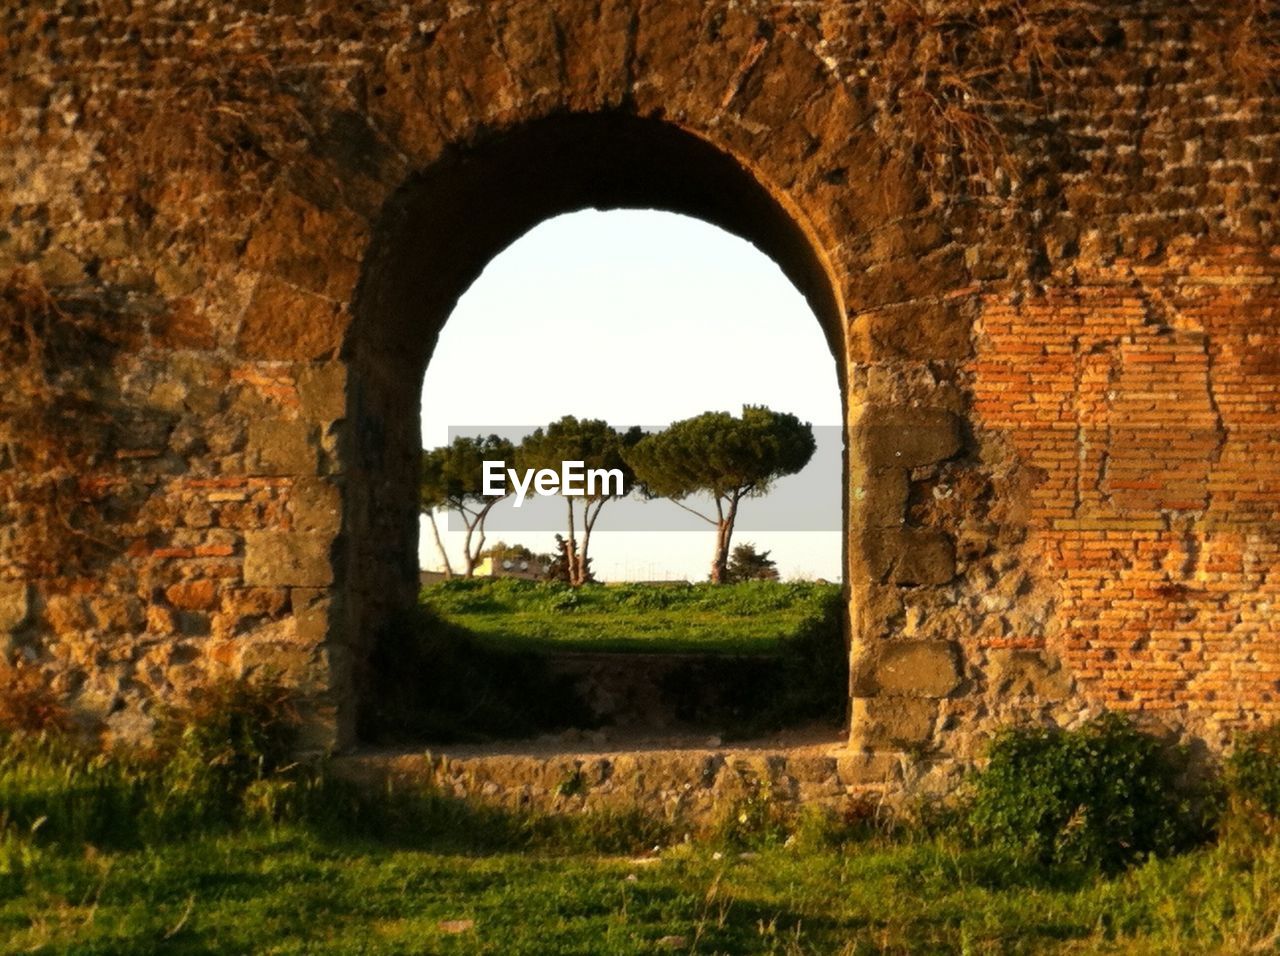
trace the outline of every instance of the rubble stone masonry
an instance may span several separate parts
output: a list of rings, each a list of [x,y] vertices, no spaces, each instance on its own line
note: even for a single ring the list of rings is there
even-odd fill
[[[113,737],[145,736],[155,704],[223,673],[274,673],[297,685],[311,746],[346,748],[356,740],[360,701],[375,693],[369,649],[415,594],[418,394],[431,347],[455,300],[493,254],[540,219],[583,206],[657,206],[699,216],[749,238],[774,258],[808,298],[831,344],[847,405],[852,744],[870,761],[905,752],[934,760],[940,780],[975,757],[993,728],[1020,718],[1069,724],[1104,709],[1125,709],[1217,752],[1237,730],[1280,715],[1280,248],[1276,228],[1280,162],[1273,2],[1142,0],[690,2],[686,0],[497,0],[493,3],[305,0],[41,0],[6,5],[0,20],[0,652],[41,670],[79,717]]]

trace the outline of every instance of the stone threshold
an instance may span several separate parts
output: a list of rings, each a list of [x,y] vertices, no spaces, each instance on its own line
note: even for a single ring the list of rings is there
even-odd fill
[[[370,787],[429,788],[450,796],[513,809],[558,813],[637,809],[698,826],[710,824],[745,800],[764,797],[777,803],[826,807],[838,813],[860,812],[896,799],[913,773],[911,758],[899,753],[871,753],[849,748],[846,737],[827,731],[823,733],[793,733],[760,740],[728,743],[697,737],[612,739],[584,733],[475,746],[370,748],[333,758],[333,771],[341,777]]]

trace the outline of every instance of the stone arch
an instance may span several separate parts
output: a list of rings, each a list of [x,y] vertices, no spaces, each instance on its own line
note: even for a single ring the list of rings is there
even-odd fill
[[[731,158],[825,257],[849,412],[849,555],[856,743],[871,751],[920,750],[967,758],[990,729],[1017,717],[1065,722],[1101,707],[1141,712],[1221,749],[1234,731],[1280,713],[1274,646],[1277,554],[1276,329],[1275,98],[1231,75],[1188,5],[1160,1],[1109,24],[1103,47],[1072,41],[1068,88],[1028,88],[1024,71],[993,71],[991,103],[1017,176],[979,196],[957,181],[917,182],[923,152],[948,140],[900,125],[877,80],[890,76],[905,33],[869,5],[663,0],[424,2],[323,6],[293,18],[266,4],[220,4],[156,20],[145,5],[79,6],[50,28],[12,32],[0,185],[10,223],[0,241],[0,342],[8,431],[0,442],[0,650],[29,656],[74,711],[122,736],[143,736],[154,699],[181,696],[220,673],[275,669],[314,703],[312,744],[332,745],[352,678],[349,530],[367,520],[350,488],[362,436],[345,420],[375,378],[361,366],[356,288],[402,187],[468,151],[555,117],[612,116],[664,123]],[[1115,413],[1158,392],[1176,397],[1168,416],[1121,435]],[[40,395],[25,387],[28,323],[53,334]],[[1020,59],[1022,30],[1010,18],[985,56]],[[1166,439],[1190,421],[1198,433],[1179,446]],[[1123,472],[1160,461],[1158,481]]]
[[[495,255],[536,224],[558,214],[584,208],[658,208],[695,216],[751,241],[774,259],[805,297],[821,323],[843,383],[844,310],[829,262],[807,225],[732,156],[670,122],[614,112],[547,117],[447,152],[429,168],[409,179],[388,202],[376,226],[366,259],[347,341],[349,446],[345,475],[345,538],[339,580],[344,593],[346,631],[355,639],[352,681],[356,698],[369,690],[359,667],[383,621],[414,602],[417,589],[416,488],[420,384],[437,337],[459,297]],[[554,370],[530,370],[538,378]]]
[[[437,332],[452,304],[493,255],[543,218],[581,206],[656,206],[697,216],[753,241],[775,260],[812,304],[836,359],[846,419],[846,582],[850,597],[856,725],[890,730],[854,740],[876,750],[934,738],[935,698],[948,694],[961,663],[953,643],[922,641],[900,650],[880,646],[888,633],[879,597],[942,582],[951,563],[946,535],[906,526],[908,473],[955,453],[959,430],[955,395],[935,401],[927,361],[951,361],[966,350],[968,313],[950,292],[966,283],[948,235],[910,171],[869,132],[866,109],[792,25],[741,8],[715,12],[661,0],[634,11],[602,5],[596,22],[583,23],[531,4],[433,21],[389,51],[354,89],[357,108],[328,118],[361,148],[344,182],[345,204],[365,211],[326,220],[315,239],[342,253],[324,293],[345,304],[323,345],[337,351],[346,390],[341,443],[341,537],[331,552],[333,576],[326,642],[329,671],[325,712],[338,714],[328,739],[350,743],[369,633],[412,598],[415,515],[406,488],[416,467],[417,410],[410,405]],[[313,357],[276,349],[281,337],[266,329],[265,357]],[[363,248],[356,282],[350,269],[352,248]],[[923,665],[935,674],[919,688],[914,672]],[[289,298],[263,309],[270,324]],[[288,217],[272,228],[294,228]]]
[[[405,597],[414,522],[404,506],[416,414],[396,415],[428,356],[432,327],[488,258],[541,218],[577,205],[659,205],[701,217],[757,242],[808,296],[835,354],[850,429],[846,548],[858,695],[894,700],[868,726],[899,711],[916,682],[878,674],[920,658],[956,662],[954,649],[914,645],[895,656],[880,649],[900,588],[928,589],[919,558],[945,570],[949,545],[940,534],[905,524],[911,471],[954,448],[964,401],[953,370],[968,346],[967,273],[961,246],[902,158],[878,139],[865,95],[823,47],[821,14],[743,4],[691,4],[678,0],[610,0],[597,4],[511,2],[425,5],[424,9],[318,15],[297,27],[312,46],[296,46],[261,20],[262,51],[245,52],[234,29],[175,49],[164,70],[152,65],[88,122],[89,134],[62,148],[73,171],[84,161],[122,196],[116,205],[150,224],[136,262],[98,273],[99,252],[110,262],[134,255],[112,225],[84,233],[82,270],[51,254],[46,269],[74,294],[85,276],[116,283],[91,302],[104,327],[120,302],[135,338],[98,393],[163,406],[141,449],[104,442],[92,480],[140,499],[136,513],[116,518],[121,546],[102,559],[103,611],[92,619],[67,582],[4,570],[2,630],[39,631],[78,659],[48,664],[65,675],[102,670],[83,660],[117,639],[126,658],[104,692],[71,691],[87,712],[121,716],[122,733],[144,725],[149,694],[177,694],[219,672],[273,671],[297,685],[312,724],[307,744],[335,746],[351,741],[364,635]],[[152,100],[173,100],[198,52],[208,100],[234,109],[149,112]],[[150,151],[111,110],[184,132]],[[415,306],[425,299],[436,319],[414,322]],[[861,743],[897,747],[895,734]]]

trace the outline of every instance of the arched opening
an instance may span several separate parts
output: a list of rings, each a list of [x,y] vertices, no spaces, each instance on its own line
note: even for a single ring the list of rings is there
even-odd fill
[[[808,305],[775,263],[750,243],[704,221],[660,210],[625,210],[570,212],[542,222],[498,254],[456,304],[426,370],[421,404],[423,449],[440,449],[454,438],[498,433],[517,443],[532,430],[569,415],[599,419],[625,431],[633,423],[649,431],[704,412],[762,405],[810,422],[818,450],[800,472],[775,481],[767,495],[744,501],[731,541],[770,551],[784,580],[841,582],[840,500],[841,405],[835,366]],[[589,547],[592,573],[600,583],[702,581],[708,579],[715,541],[714,527],[699,515],[714,514],[714,504],[705,495],[687,503],[698,516],[661,497],[650,500],[637,493],[603,505]],[[566,534],[564,500],[558,496],[512,496],[497,502],[470,541],[457,512],[444,507],[422,522],[418,552],[425,583],[466,575],[467,543],[474,554],[497,542],[540,555],[556,552],[555,534]],[[522,570],[489,563],[476,570],[484,578]]]
[[[494,256],[539,222],[576,209],[652,208],[678,212],[709,222],[753,243],[782,269],[818,318],[834,358],[843,355],[842,308],[827,265],[798,214],[790,210],[738,160],[671,124],[620,115],[559,116],[453,151],[403,187],[385,209],[365,264],[348,356],[349,364],[344,543],[339,569],[351,665],[347,707],[340,706],[341,737],[351,741],[361,696],[376,692],[366,667],[373,641],[397,615],[414,604],[417,593],[417,487],[420,421],[417,390],[440,331],[458,300]]]

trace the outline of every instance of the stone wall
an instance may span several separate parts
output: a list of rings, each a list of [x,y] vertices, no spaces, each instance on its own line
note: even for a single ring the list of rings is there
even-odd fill
[[[430,788],[455,798],[484,802],[510,810],[558,814],[639,811],[672,824],[680,835],[707,833],[745,810],[789,815],[801,807],[820,807],[842,819],[853,821],[904,809],[899,798],[918,791],[917,764],[910,759],[896,760],[835,747],[810,744],[741,749],[690,745],[666,750],[648,746],[625,750],[582,749],[582,741],[562,741],[552,745],[541,742],[516,754],[458,751],[442,754],[371,751],[335,758],[331,769],[342,778],[382,791]]]
[[[1233,729],[1272,717],[1278,691],[1271,606],[1277,518],[1280,131],[1274,85],[1275,4],[1038,0],[1024,4],[618,0],[488,3],[62,3],[46,0],[0,12],[6,76],[0,83],[0,275],[0,634],[7,653],[39,666],[78,714],[117,735],[144,734],[155,700],[188,692],[217,672],[274,672],[297,684],[316,746],[352,743],[370,643],[413,594],[413,465],[420,377],[453,302],[491,255],[540,218],[586,205],[656,205],[704,217],[760,244],[808,296],[833,348],[848,410],[852,743],[872,753],[935,754],[941,771],[970,759],[992,728],[1017,717],[1068,722],[1103,708],[1132,709],[1219,749]]]

